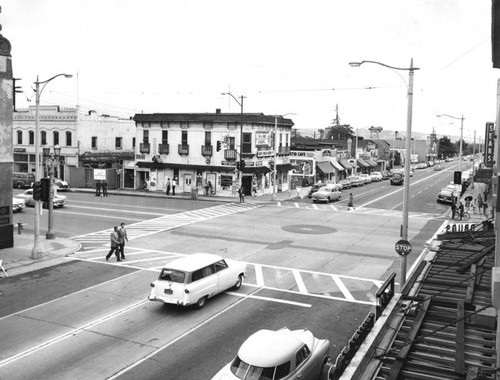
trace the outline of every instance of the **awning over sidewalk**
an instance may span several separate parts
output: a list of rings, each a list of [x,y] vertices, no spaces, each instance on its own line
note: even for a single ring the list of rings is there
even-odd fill
[[[276,169],[283,172],[292,170],[296,167],[295,166],[289,163],[285,163],[287,164],[278,164],[276,165]]]
[[[243,168],[243,173],[246,174],[263,174],[268,173],[272,171],[269,167],[265,166],[245,166],[244,170]]]
[[[316,166],[317,170],[324,174],[328,174],[334,172],[334,168],[330,162],[331,161],[325,161],[321,162],[317,162]]]
[[[369,168],[372,166],[367,163],[367,162],[360,158],[358,158],[357,161],[359,165],[360,166],[365,168]]]
[[[340,163],[345,169],[349,170],[355,168],[346,160],[342,159],[341,158]]]
[[[345,169],[338,163],[336,158],[332,158],[331,157],[330,162],[337,171],[344,171]]]
[[[365,159],[365,160],[372,168],[376,168],[377,167],[377,163],[370,158],[371,159]]]

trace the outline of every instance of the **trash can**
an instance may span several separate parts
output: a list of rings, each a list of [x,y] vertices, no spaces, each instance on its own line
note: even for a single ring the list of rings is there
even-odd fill
[[[198,198],[197,188],[192,188],[191,191],[191,199],[197,200]]]

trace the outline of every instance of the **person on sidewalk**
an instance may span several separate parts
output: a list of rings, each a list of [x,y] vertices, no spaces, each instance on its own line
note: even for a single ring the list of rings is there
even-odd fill
[[[352,193],[349,193],[349,197],[348,208],[354,208],[353,200],[353,196]]]
[[[458,208],[459,216],[460,220],[462,220],[464,212],[464,205],[461,201]]]
[[[172,195],[175,196],[175,189],[177,185],[177,177],[174,177],[172,184]]]
[[[95,196],[100,196],[101,192],[101,185],[100,181],[96,181],[95,187],[96,185],[96,191]]]
[[[166,195],[169,196],[170,194],[171,185],[170,178],[167,178],[166,191]]]
[[[457,210],[455,202],[453,201],[451,204],[451,219],[453,220],[455,219],[456,211]]]
[[[125,242],[126,240],[128,243],[128,239],[127,232],[125,227],[125,223],[122,222],[119,229],[117,231],[118,235],[119,251],[122,260],[125,260],[125,256],[124,252]]]
[[[108,185],[106,180],[105,179],[102,183],[102,187],[103,197],[107,197],[108,195]]]
[[[110,235],[110,238],[111,248],[107,255],[106,256],[106,261],[108,261],[111,256],[114,252],[117,258],[118,263],[119,262],[121,261],[120,257],[119,246],[118,235],[118,231],[117,233],[118,228],[116,225]]]

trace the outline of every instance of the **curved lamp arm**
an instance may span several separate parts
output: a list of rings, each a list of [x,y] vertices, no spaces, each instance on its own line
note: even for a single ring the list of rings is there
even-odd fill
[[[221,95],[229,95],[237,102],[240,107],[242,107],[242,104],[240,102],[232,93],[228,92],[229,93],[221,93]]]
[[[48,83],[54,79],[60,76],[64,76],[67,78],[72,78],[72,76],[71,74],[61,73],[62,74],[58,74],[44,81],[38,81],[38,77],[36,82],[34,82],[38,87],[39,85],[44,84],[43,85],[39,91],[39,97],[43,91],[43,90]]]
[[[376,61],[366,60],[364,60],[360,62],[350,62],[349,65],[353,67],[358,67],[365,63],[371,63],[376,64],[389,68],[396,70],[404,70],[408,71],[419,70],[419,68],[413,67],[407,68],[403,68],[392,66]]]

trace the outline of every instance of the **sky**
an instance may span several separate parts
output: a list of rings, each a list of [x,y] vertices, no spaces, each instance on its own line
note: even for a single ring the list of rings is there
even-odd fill
[[[41,93],[41,105],[54,104],[123,117],[130,117],[138,113],[213,113],[218,107],[224,112],[240,112],[240,105],[225,93],[230,92],[238,99],[244,95],[243,112],[288,116],[298,129],[322,129],[331,125],[338,111],[340,122],[356,129],[382,127],[384,131],[406,132],[408,103],[407,99],[409,72],[367,63],[354,69],[348,62],[369,60],[400,68],[409,68],[412,59],[415,68],[412,127],[413,132],[453,136],[459,136],[462,116],[464,141],[472,141],[474,133],[484,141],[485,122],[496,121],[498,69],[493,69],[491,61],[491,0],[481,0],[152,0],[2,0],[0,17],[1,32],[12,44],[13,72],[24,92],[17,96],[17,109],[35,105],[33,82],[46,80],[60,73],[74,74],[72,79],[61,77],[50,82]]]

